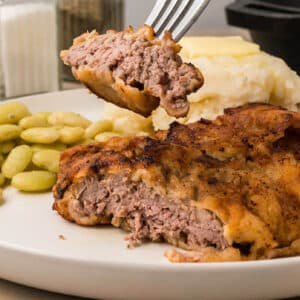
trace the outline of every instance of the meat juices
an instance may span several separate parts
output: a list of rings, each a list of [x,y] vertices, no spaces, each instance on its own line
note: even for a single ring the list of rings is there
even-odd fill
[[[195,91],[203,85],[203,77],[199,70],[191,64],[183,63],[179,55],[180,47],[172,38],[170,33],[166,32],[162,40],[157,39],[152,28],[145,25],[135,32],[131,27],[121,32],[109,31],[105,34],[100,35],[94,31],[83,35],[75,39],[72,47],[68,50],[62,51],[61,56],[65,64],[70,65],[75,77],[84,84],[93,92],[108,101],[148,117],[159,104],[172,116],[181,117],[188,115],[189,106],[187,95]]]

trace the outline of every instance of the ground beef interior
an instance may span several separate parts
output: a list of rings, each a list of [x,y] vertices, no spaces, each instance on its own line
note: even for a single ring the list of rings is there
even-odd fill
[[[197,209],[191,206],[189,201],[184,202],[180,201],[173,201],[146,187],[144,183],[124,182],[125,178],[113,177],[102,180],[98,180],[95,176],[85,178],[80,182],[72,186],[72,195],[73,199],[69,202],[69,209],[71,216],[76,222],[80,223],[82,219],[97,216],[101,222],[105,221],[112,224],[117,227],[122,227],[131,233],[127,237],[133,246],[143,240],[161,241],[165,240],[176,246],[180,246],[186,249],[194,249],[210,246],[220,249],[226,248],[228,244],[223,235],[223,226],[221,222],[215,214],[205,209]]]

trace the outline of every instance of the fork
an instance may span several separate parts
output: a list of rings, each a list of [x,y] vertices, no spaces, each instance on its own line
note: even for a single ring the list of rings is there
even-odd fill
[[[166,30],[172,32],[173,39],[178,42],[188,30],[195,22],[211,0],[157,0],[145,23],[146,24],[153,27],[156,33],[157,37],[161,38]]]

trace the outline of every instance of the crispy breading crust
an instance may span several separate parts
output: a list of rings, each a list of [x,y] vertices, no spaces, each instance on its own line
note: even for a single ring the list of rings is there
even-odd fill
[[[190,253],[186,254],[171,251],[166,254],[171,261],[211,261],[257,259],[299,254],[300,224],[300,114],[265,104],[254,104],[228,110],[214,121],[202,120],[187,126],[173,123],[168,132],[160,132],[152,138],[144,137],[114,138],[106,143],[79,146],[69,149],[62,154],[57,184],[53,190],[55,199],[54,208],[65,218],[78,223],[90,225],[108,222],[95,215],[85,220],[75,220],[70,216],[68,204],[70,187],[86,176],[96,176],[102,178],[123,172],[133,181],[143,181],[146,185],[181,199],[191,199],[193,206],[206,209],[213,212],[224,223],[224,235],[230,246],[223,254],[213,249],[206,249],[197,254]]]

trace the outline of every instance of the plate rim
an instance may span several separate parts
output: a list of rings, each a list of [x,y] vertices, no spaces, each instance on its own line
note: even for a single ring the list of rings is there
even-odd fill
[[[117,267],[149,270],[158,268],[165,271],[171,270],[174,271],[174,269],[179,272],[181,271],[186,272],[187,270],[194,271],[221,271],[219,270],[225,271],[231,269],[240,269],[245,267],[254,269],[264,267],[264,268],[281,267],[290,267],[288,266],[298,264],[300,268],[300,256],[286,257],[272,259],[268,259],[245,261],[219,262],[210,262],[196,263],[192,262],[178,263],[166,262],[168,263],[154,262],[149,263],[145,262],[130,262],[106,260],[98,260],[87,258],[87,259],[63,256],[58,254],[49,253],[29,247],[25,247],[17,244],[0,240],[0,249],[2,248],[6,250],[13,251],[22,255],[33,255],[40,258],[45,258],[52,259],[56,261],[58,260],[70,263],[93,265]],[[181,251],[185,250],[179,249]]]

